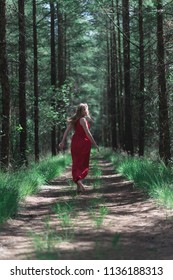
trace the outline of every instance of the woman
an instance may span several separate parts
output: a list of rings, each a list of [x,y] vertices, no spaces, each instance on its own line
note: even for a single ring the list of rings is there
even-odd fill
[[[88,105],[83,103],[82,103],[78,105],[76,112],[73,116],[68,119],[68,125],[65,131],[61,142],[59,146],[62,150],[64,147],[65,141],[69,131],[73,129],[74,129],[74,133],[72,137],[71,145],[72,165],[72,174],[73,180],[77,185],[77,192],[80,193],[84,193],[85,191],[84,184],[83,186],[82,179],[83,179],[87,176],[89,169],[89,163],[91,147],[92,144],[96,147],[99,152],[99,148],[96,143],[90,131],[90,125],[87,119],[91,119],[89,114]]]

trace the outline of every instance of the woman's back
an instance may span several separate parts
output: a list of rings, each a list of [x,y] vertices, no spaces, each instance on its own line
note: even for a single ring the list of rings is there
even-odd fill
[[[80,123],[80,119],[82,118],[79,118],[76,123],[75,128],[74,136],[77,137],[85,139],[83,138],[85,138],[89,140],[89,139],[86,134],[81,124]],[[88,122],[87,123],[89,129],[90,127],[90,126]]]

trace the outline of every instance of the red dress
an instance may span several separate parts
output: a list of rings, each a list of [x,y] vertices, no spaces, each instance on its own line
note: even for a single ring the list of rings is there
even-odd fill
[[[89,169],[89,163],[91,147],[91,142],[89,138],[87,136],[81,124],[80,123],[80,119],[78,119],[75,128],[75,132],[73,136],[72,137],[71,147],[72,161],[72,173],[73,181],[76,182],[79,180],[83,179],[87,176]],[[88,129],[90,126],[88,122],[87,121]]]

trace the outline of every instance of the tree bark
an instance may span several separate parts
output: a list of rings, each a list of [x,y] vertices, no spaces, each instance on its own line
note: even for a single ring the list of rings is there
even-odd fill
[[[1,165],[2,169],[8,169],[9,165],[10,145],[9,132],[10,134],[10,90],[8,74],[8,64],[7,60],[6,41],[6,2],[5,0],[1,0],[0,3],[0,79],[2,90],[2,119],[1,150]]]
[[[125,150],[132,155],[133,155],[133,147],[132,126],[132,116],[131,99],[130,78],[130,71],[131,67],[130,62],[130,36],[129,15],[129,0],[122,0],[123,18],[123,34],[124,32],[123,41],[123,48],[124,68],[124,85],[125,105]]]
[[[39,100],[38,81],[38,53],[37,46],[38,42],[37,37],[37,31],[36,14],[37,14],[36,7],[36,0],[33,0],[33,35],[34,53],[34,141],[35,157],[35,161],[38,162],[39,160],[39,104],[38,100]]]
[[[52,0],[50,0],[51,21],[51,85],[53,90],[52,91],[52,107],[55,112],[56,108],[56,101],[55,97],[56,79],[56,62],[55,43],[55,12],[54,1]],[[52,156],[55,156],[56,154],[56,126],[55,122],[52,126],[51,135],[51,142]]]
[[[140,49],[140,64],[139,73],[140,79],[139,84],[140,82],[139,89],[139,152],[139,156],[143,156],[144,154],[144,85],[145,87],[144,80],[144,44],[143,25],[143,13],[142,8],[143,0],[139,0],[139,31],[140,43],[139,41]]]
[[[58,2],[57,6],[57,10],[58,26],[58,70],[58,86],[60,89],[63,85],[65,81],[65,69],[64,71],[65,65],[64,61],[65,59],[65,48],[64,44],[63,27],[63,15],[60,8],[60,4]]]
[[[124,104],[123,87],[123,83],[122,64],[122,59],[121,48],[122,50],[121,43],[121,39],[120,28],[121,30],[120,21],[120,14],[119,9],[120,11],[119,4],[119,0],[116,0],[116,5],[117,21],[117,25],[118,29],[117,30],[118,44],[118,48],[117,55],[118,53],[117,66],[117,88],[118,86],[117,93],[117,114],[118,132],[118,143],[120,147],[123,147],[124,139]]]
[[[111,50],[110,55],[111,53],[110,64],[110,83],[109,102],[110,121],[111,131],[111,145],[113,149],[117,149],[117,122],[116,118],[117,110],[116,106],[117,88],[116,80],[117,74],[116,70],[117,62],[117,58],[116,60],[117,55],[116,44],[116,35],[114,21],[114,1],[112,0],[111,3],[111,12],[110,31],[110,42]]]
[[[26,88],[25,90],[26,82],[26,46],[25,21],[25,17],[24,6],[25,8],[24,0],[18,0],[19,23],[19,123],[21,128],[20,133],[20,156],[21,164],[27,165],[26,148],[27,150],[27,130],[26,111]]]
[[[104,132],[105,142],[105,146],[108,147],[112,146],[111,142],[112,136],[112,132],[110,122],[110,113],[109,102],[110,90],[111,84],[110,77],[111,69],[110,71],[111,65],[111,60],[110,35],[109,28],[110,30],[110,22],[111,21],[107,20],[106,41],[107,51],[107,84],[106,91],[104,95],[104,111],[106,118],[106,122],[104,122]]]
[[[159,0],[157,2],[157,44],[158,66],[158,81],[159,103],[159,152],[160,156],[164,161],[167,165],[171,157],[170,146],[170,138],[169,125],[168,114],[167,93],[166,87],[165,66],[164,48],[163,27],[163,9],[162,2],[163,1]]]
[[[57,4],[57,11],[58,29],[58,64],[57,70],[58,78],[58,89],[61,94],[61,98],[58,101],[57,106],[57,110],[58,110],[65,107],[64,99],[62,89],[66,79],[66,56],[65,58],[66,53],[66,49],[64,29],[63,18],[63,14],[61,10],[61,7],[60,0]],[[63,132],[59,124],[58,126],[57,133],[57,137],[59,143],[62,136]]]

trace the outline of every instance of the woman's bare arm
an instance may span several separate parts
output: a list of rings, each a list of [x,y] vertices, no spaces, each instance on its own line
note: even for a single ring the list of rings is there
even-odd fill
[[[60,142],[59,146],[62,150],[64,147],[65,141],[69,132],[72,128],[72,126],[73,125],[69,124],[66,129],[63,135],[62,141]]]

